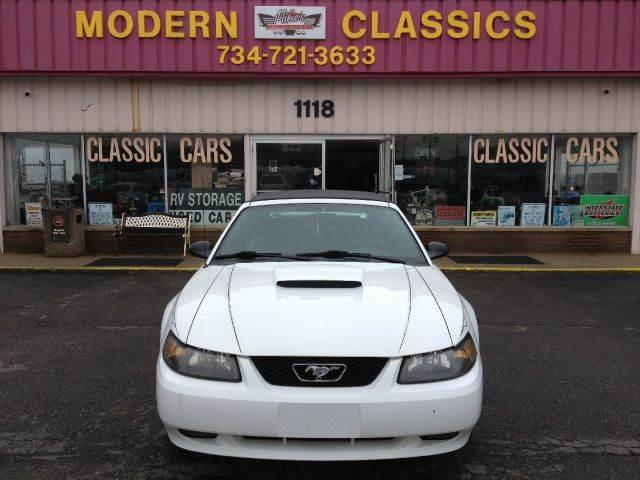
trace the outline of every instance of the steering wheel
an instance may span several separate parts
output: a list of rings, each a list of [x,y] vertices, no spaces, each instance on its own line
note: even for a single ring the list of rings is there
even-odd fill
[[[383,244],[377,240],[364,238],[362,239],[355,240],[346,244],[345,248],[347,251],[361,253],[366,253],[377,250],[384,248]]]

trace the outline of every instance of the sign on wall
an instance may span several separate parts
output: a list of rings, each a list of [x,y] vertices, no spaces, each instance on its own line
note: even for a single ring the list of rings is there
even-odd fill
[[[495,74],[526,77],[534,73],[583,73],[601,76],[640,73],[640,64],[634,32],[634,1],[607,1],[595,9],[593,0],[514,2],[461,2],[457,0],[426,2],[419,0],[360,2],[332,0],[287,6],[261,0],[198,2],[191,0],[174,0],[167,2],[93,0],[89,2],[32,0],[28,2],[3,1],[0,22],[0,45],[5,46],[0,57],[0,72],[6,74],[45,73],[120,75],[143,77],[151,73],[198,77],[205,75],[224,76],[363,76],[392,74],[417,75],[444,75]]]
[[[583,208],[583,217],[585,226],[626,226],[628,221],[629,200],[629,196],[625,195],[582,195],[580,199],[580,204]]]
[[[325,39],[326,33],[326,7],[296,6],[255,6],[254,17],[254,30],[256,39],[278,39],[289,38],[294,40],[307,39]]]

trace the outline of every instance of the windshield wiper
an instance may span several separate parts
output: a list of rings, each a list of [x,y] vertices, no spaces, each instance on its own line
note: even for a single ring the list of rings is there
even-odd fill
[[[289,255],[284,255],[278,252],[262,252],[250,251],[240,251],[228,254],[220,255],[214,255],[213,260],[233,259],[237,258],[243,260],[251,260],[259,258],[275,258],[295,260],[307,260],[307,259]]]
[[[405,260],[396,258],[376,255],[365,253],[352,252],[337,250],[329,250],[318,252],[298,253],[297,257],[308,258],[319,257],[333,259],[356,258],[378,260],[393,263],[406,263]]]

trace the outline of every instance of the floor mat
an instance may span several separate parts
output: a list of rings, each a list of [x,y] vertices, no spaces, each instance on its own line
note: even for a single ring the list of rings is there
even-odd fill
[[[473,255],[466,255],[462,256],[448,256],[448,258],[459,264],[483,264],[506,265],[520,265],[543,264],[545,263],[529,256],[509,256]]]
[[[109,258],[100,258],[86,265],[88,267],[174,267],[181,263],[185,259],[181,258],[156,258],[144,257],[140,258],[132,257],[113,257]]]

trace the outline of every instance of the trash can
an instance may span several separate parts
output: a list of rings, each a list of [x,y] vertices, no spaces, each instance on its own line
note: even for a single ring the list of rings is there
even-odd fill
[[[44,221],[45,219],[44,235],[45,255],[51,257],[69,257],[81,255],[85,253],[85,237],[83,215],[83,208],[62,207],[60,208],[44,208]]]

